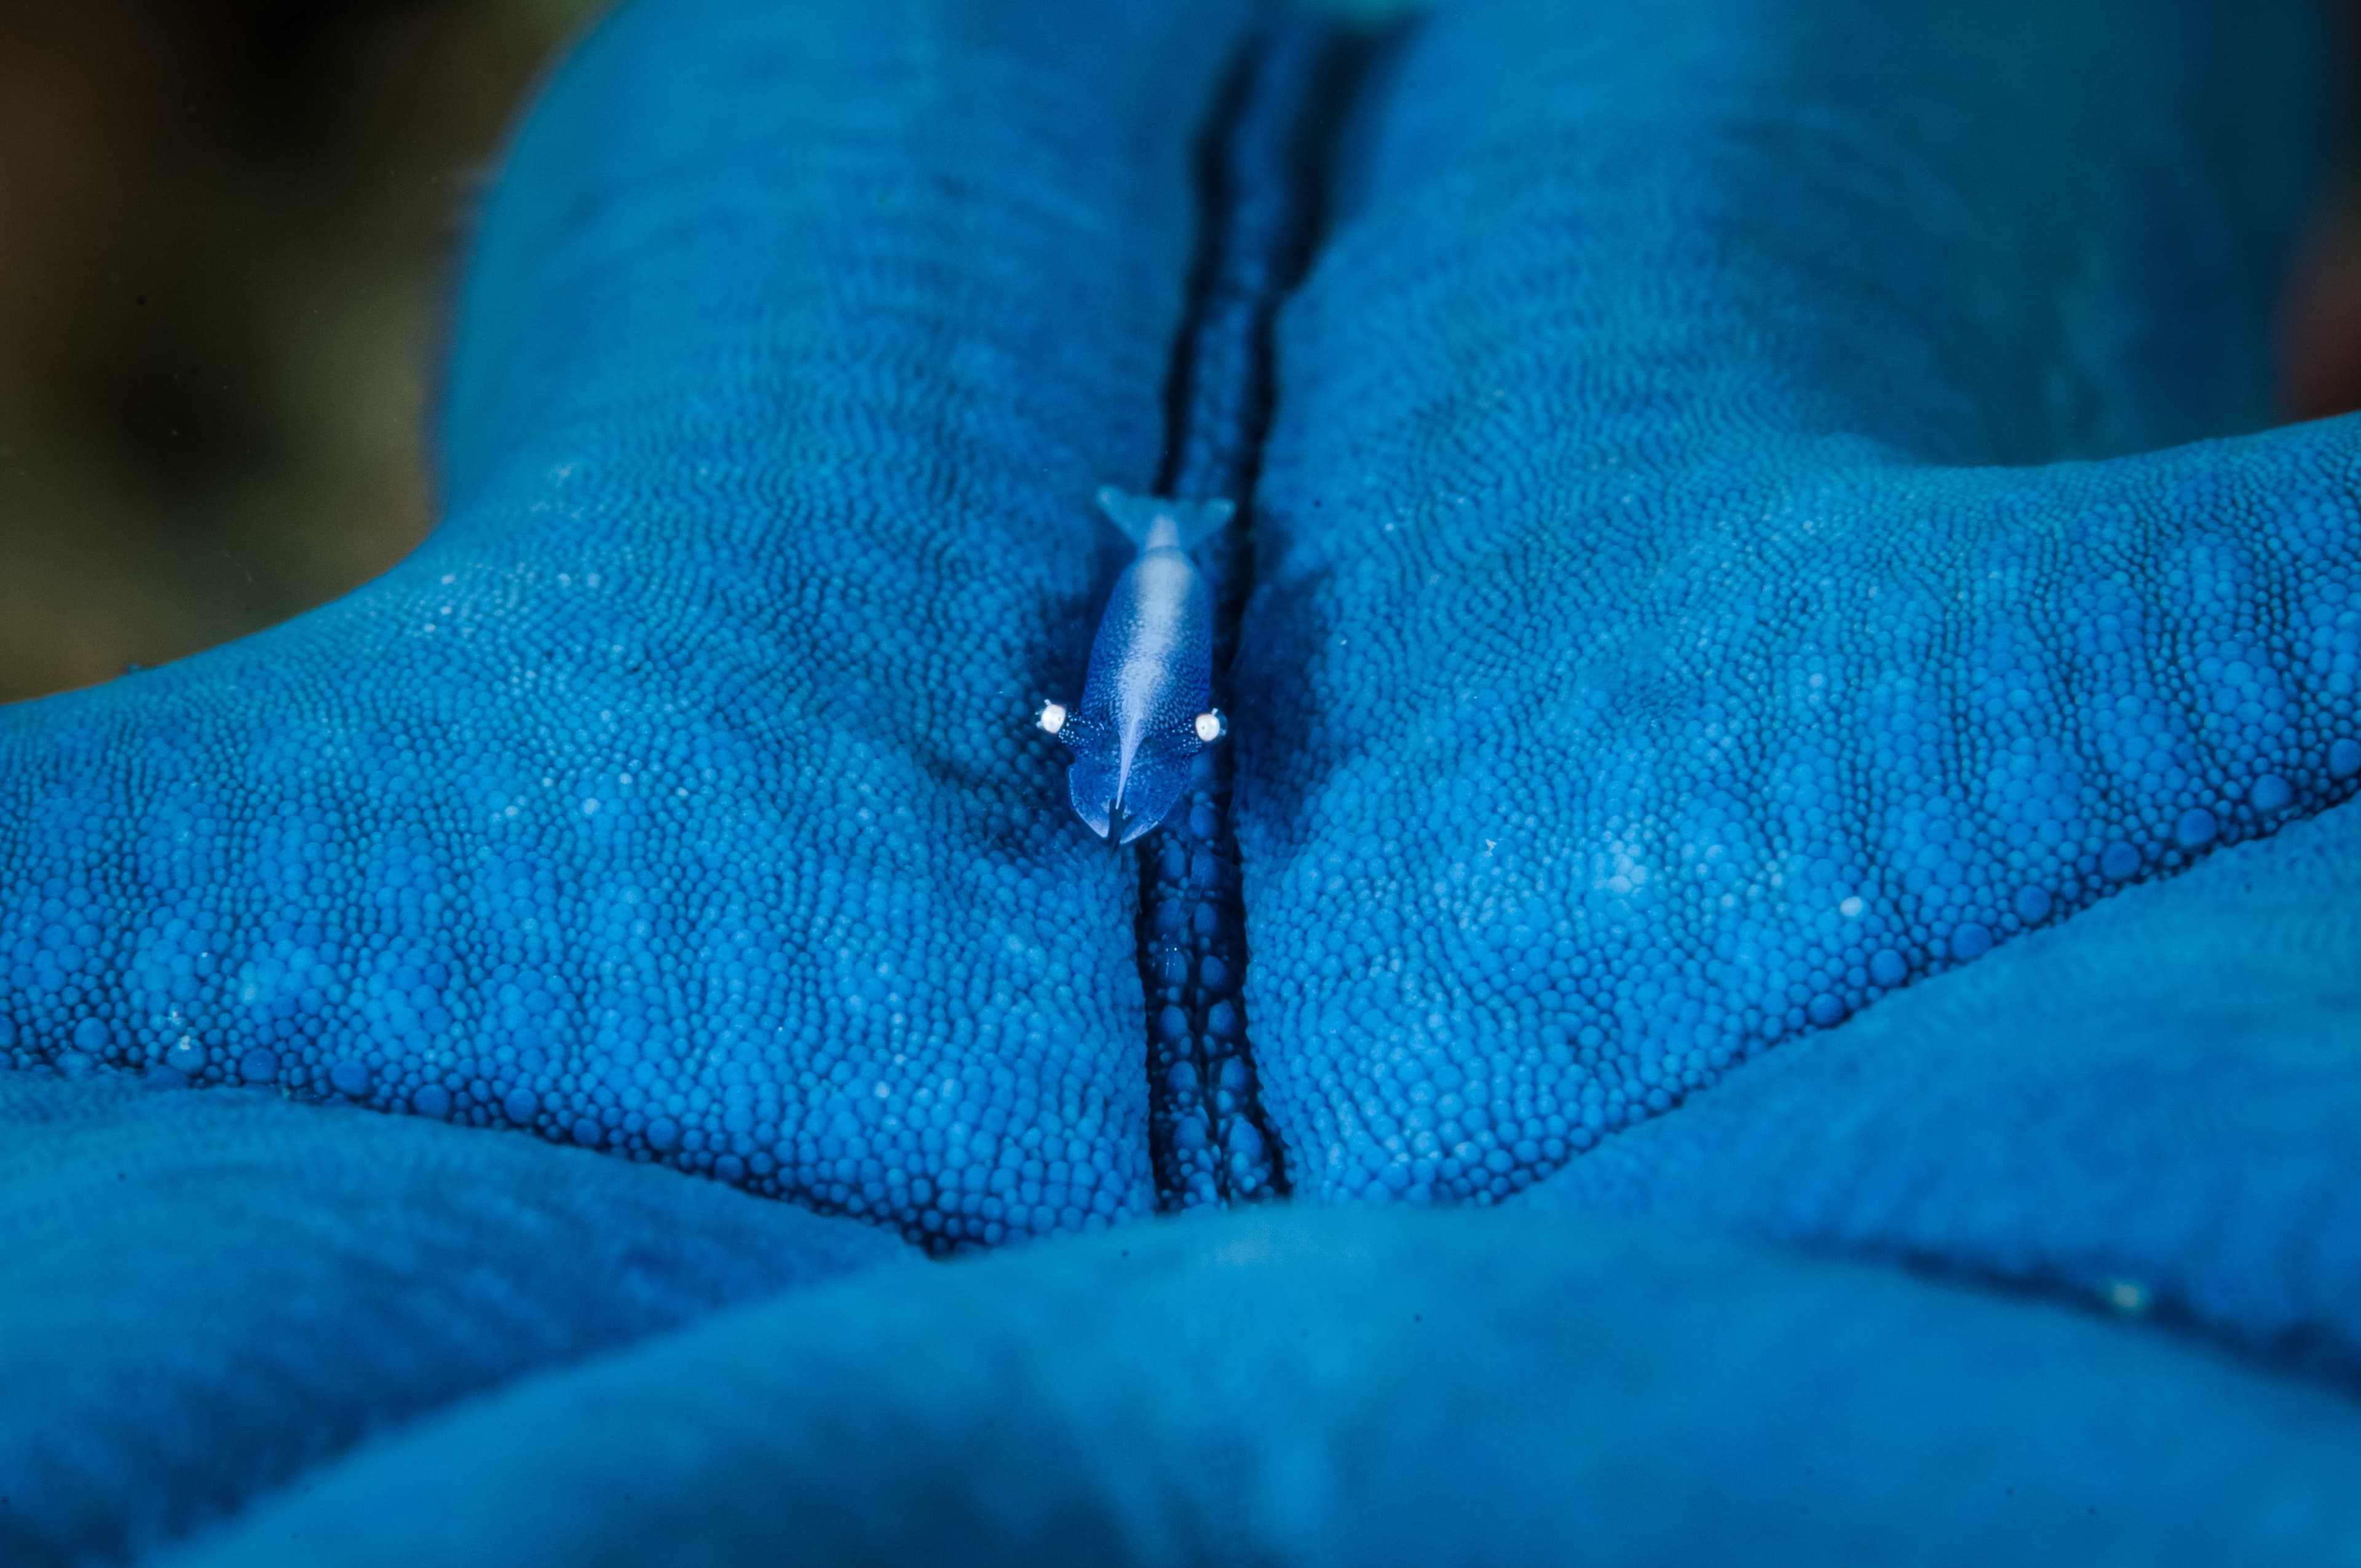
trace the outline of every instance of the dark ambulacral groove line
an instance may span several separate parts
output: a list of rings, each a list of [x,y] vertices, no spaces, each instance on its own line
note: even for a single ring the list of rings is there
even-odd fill
[[[1301,272],[1317,225],[1319,138],[1343,90],[1348,53],[1345,38],[1326,20],[1294,16],[1277,22],[1242,55],[1200,151],[1202,226],[1191,303],[1168,382],[1169,443],[1159,493],[1236,500],[1240,515],[1200,552],[1215,606],[1214,665],[1218,674],[1229,663],[1251,575],[1254,479],[1272,400],[1271,317]],[[1248,951],[1231,822],[1232,747],[1216,743],[1196,757],[1189,790],[1159,831],[1139,841],[1138,959],[1148,1007],[1151,1157],[1160,1207],[1168,1211],[1263,1200],[1286,1193],[1284,1158],[1260,1106],[1241,989]]]

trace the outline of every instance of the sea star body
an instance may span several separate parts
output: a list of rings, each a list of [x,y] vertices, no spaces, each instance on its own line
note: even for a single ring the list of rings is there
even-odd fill
[[[53,1394],[0,1408],[0,1546],[33,1563],[137,1553],[285,1486],[204,1547],[211,1562],[972,1561],[2361,1561],[2361,1422],[2331,1378],[2357,1367],[2350,856],[2361,613],[2352,422],[2266,433],[2266,306],[2313,145],[2303,16],[2291,8],[1692,3],[1615,9],[1468,0],[1365,57],[1323,180],[1257,153],[1263,80],[1326,81],[1325,46],[1238,6],[640,1],[578,49],[520,133],[477,238],[441,419],[446,522],[396,574],[301,622],[163,670],[0,714],[0,1047],[23,1069],[0,1087],[0,1387]],[[1039,705],[1079,687],[1093,599],[1121,565],[1089,515],[1098,486],[1239,499],[1238,553],[1209,564],[1217,604],[1238,598],[1234,868],[1221,752],[1135,873],[1072,819]],[[1150,1210],[1263,1198],[1284,1182],[1292,1208],[1124,1227]],[[1426,1214],[1337,1201],[1509,1199],[1517,1212]],[[909,1256],[1095,1229],[949,1266]],[[1259,345],[1323,207],[1310,272]],[[1898,1255],[1948,1280],[1800,1249]]]

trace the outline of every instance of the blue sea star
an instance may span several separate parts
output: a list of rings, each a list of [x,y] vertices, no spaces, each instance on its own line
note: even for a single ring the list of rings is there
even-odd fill
[[[1257,345],[1317,195],[1274,160],[1201,213],[1224,126],[1257,126],[1257,60],[1314,81],[1328,57],[1246,6],[806,5],[642,0],[578,49],[520,134],[478,236],[441,418],[447,521],[417,557],[348,601],[181,664],[0,716],[0,1048],[27,1069],[1,1080],[0,1387],[53,1392],[0,1420],[0,1545],[32,1562],[141,1551],[302,1475],[221,1538],[216,1563],[859,1557],[1625,1560],[2353,1559],[2361,1420],[2286,1369],[2360,1369],[2346,852],[2361,752],[2361,554],[2350,422],[2151,450],[2265,423],[2264,316],[2314,140],[2301,15],[2008,4],[1973,13],[1703,0],[1621,11],[1468,0],[1366,59],[1326,180],[1327,222],[1265,370]],[[1236,823],[1253,955],[1242,998],[1219,765],[1132,874],[1071,820],[1039,703],[1075,689],[1110,555],[1088,512],[1103,484],[1241,499],[1255,587],[1239,629]],[[948,1268],[907,1255],[1078,1230],[1267,1191],[1283,1165],[1298,1206],[1064,1240]],[[1794,1252],[1799,1242],[2092,1299],[2149,1325]],[[1515,1198],[1513,1214],[1322,1211],[1317,1200]],[[2160,1320],[2276,1360],[2261,1368],[2153,1331]],[[2217,1006],[2242,964],[2267,993]]]

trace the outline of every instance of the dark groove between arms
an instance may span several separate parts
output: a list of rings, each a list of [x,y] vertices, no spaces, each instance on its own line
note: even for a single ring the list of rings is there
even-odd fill
[[[1158,492],[1187,498],[1227,497],[1238,502],[1238,518],[1199,553],[1213,597],[1217,702],[1252,576],[1253,488],[1273,398],[1270,334],[1274,313],[1303,271],[1319,222],[1321,138],[1335,120],[1354,53],[1346,36],[1327,20],[1298,16],[1280,18],[1241,55],[1200,149],[1199,181],[1203,223],[1190,304],[1168,380],[1169,441]],[[1260,1104],[1241,991],[1248,954],[1232,823],[1232,746],[1220,742],[1198,754],[1188,791],[1160,830],[1138,842],[1137,958],[1147,1001],[1150,1149],[1159,1208],[1167,1212],[1281,1197],[1288,1191],[1284,1157]]]

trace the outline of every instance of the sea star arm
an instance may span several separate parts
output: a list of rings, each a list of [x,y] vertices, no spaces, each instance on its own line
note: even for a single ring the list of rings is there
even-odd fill
[[[786,1555],[852,1563],[2353,1563],[2361,1421],[2343,1399],[2048,1303],[2007,1299],[1683,1229],[1538,1213],[1297,1209],[1165,1223],[1025,1249],[897,1279],[827,1284],[510,1391],[393,1441],[244,1519],[188,1568],[259,1568],[284,1563],[769,1563]]]
[[[2279,828],[2348,795],[2361,773],[2361,422],[2169,444],[2268,422],[2267,320],[2313,141],[2304,11],[2213,7],[1765,5],[1722,0],[1605,9],[1477,0],[1414,29],[1367,88],[1318,263],[1280,323],[1279,416],[1255,502],[1259,579],[1239,664],[1240,828],[1255,956],[1246,984],[1261,1082],[1300,1191],[1440,1203],[1505,1197],[1769,1050],[2121,889]]]
[[[771,5],[652,0],[625,8],[573,54],[522,129],[479,222],[441,411],[445,522],[412,559],[352,597],[265,634],[119,683],[0,711],[0,1053],[17,1062],[161,1069],[570,1141],[893,1224],[937,1249],[1104,1224],[1150,1208],[1142,1012],[1126,873],[1059,808],[1060,756],[1030,716],[1080,679],[1099,541],[1094,490],[1151,482],[1165,433],[1162,388],[1194,254],[1193,147],[1250,19],[1246,6]]]
[[[335,1460],[366,1438],[472,1395],[802,1284],[921,1255],[887,1232],[643,1166],[526,1137],[296,1102],[252,1089],[195,1093],[106,1073],[75,1081],[39,1072],[0,1072],[0,1560],[16,1567],[119,1560],[152,1550]]]
[[[1889,1001],[1840,1028],[1799,1038],[1664,1115],[1609,1141],[1519,1201],[1751,1232],[1817,1250],[1870,1254],[2200,1331],[2347,1387],[2361,1371],[2361,1002],[2350,977],[2361,928],[2351,869],[2361,862],[2361,806],[2347,805],[2118,899]]]

